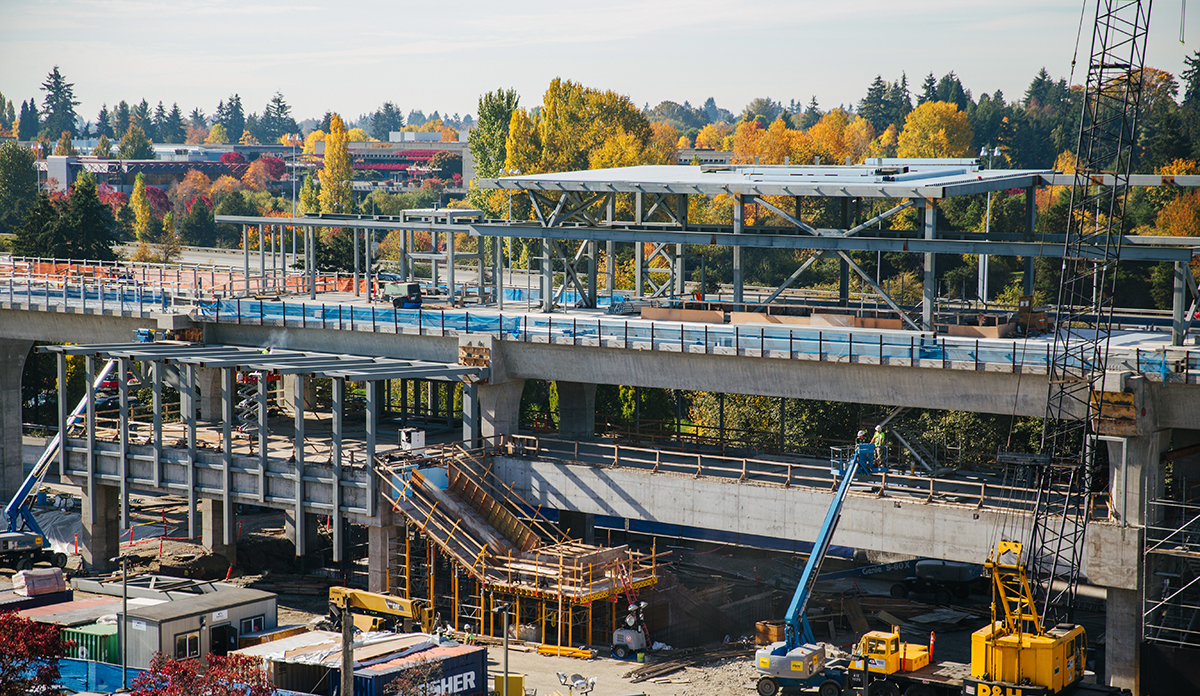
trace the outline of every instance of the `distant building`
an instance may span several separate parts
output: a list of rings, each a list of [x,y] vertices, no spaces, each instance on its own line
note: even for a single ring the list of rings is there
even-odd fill
[[[676,164],[681,165],[690,165],[694,159],[699,159],[700,164],[705,165],[726,165],[730,163],[733,153],[729,151],[720,151],[704,148],[688,148],[677,150],[676,156]]]

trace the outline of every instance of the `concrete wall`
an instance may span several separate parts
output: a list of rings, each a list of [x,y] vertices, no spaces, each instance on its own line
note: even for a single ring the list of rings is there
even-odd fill
[[[830,490],[739,482],[733,479],[703,478],[667,473],[652,474],[641,470],[605,468],[498,456],[493,467],[496,478],[512,484],[516,492],[530,502],[560,509],[803,541],[814,541],[833,496]],[[1010,529],[1020,518],[995,508],[918,502],[907,499],[851,493],[845,503],[834,543],[859,549],[982,564],[1005,526]],[[1136,531],[1105,522],[1089,525],[1084,571],[1091,583],[1134,590],[1137,586],[1141,540]]]

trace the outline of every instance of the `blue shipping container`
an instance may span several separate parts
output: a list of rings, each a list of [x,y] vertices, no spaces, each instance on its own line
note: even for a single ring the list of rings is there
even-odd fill
[[[401,678],[409,669],[430,661],[437,662],[440,669],[433,670],[426,684],[428,694],[444,696],[485,696],[488,692],[486,677],[487,651],[482,647],[459,645],[443,645],[396,659],[355,670],[354,687],[354,696],[385,696],[390,685]],[[333,696],[340,696],[340,670],[329,671],[329,693]]]

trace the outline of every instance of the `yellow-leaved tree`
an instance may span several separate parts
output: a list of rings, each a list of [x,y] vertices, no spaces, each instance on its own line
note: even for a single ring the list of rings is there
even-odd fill
[[[316,153],[316,143],[319,141],[324,141],[326,137],[326,133],[323,131],[318,129],[312,131],[305,137],[302,152],[304,154],[312,155]]]
[[[695,144],[697,148],[706,148],[716,150],[721,150],[726,137],[731,136],[732,130],[728,123],[709,123],[704,126],[697,135]]]
[[[918,106],[907,117],[897,145],[897,156],[903,158],[952,158],[970,156],[973,133],[967,115],[959,110],[954,103],[930,101]]]
[[[205,143],[210,144],[224,144],[228,143],[228,134],[223,124],[217,123],[212,126],[204,140]]]
[[[504,169],[529,174],[581,170],[589,168],[592,153],[622,132],[636,141],[639,151],[649,157],[655,153],[645,153],[653,134],[649,122],[629,98],[611,91],[600,91],[556,77],[547,89],[539,113],[535,116],[524,110],[514,110],[506,145],[507,157]]]
[[[129,200],[129,204],[135,215],[134,230],[138,245],[134,257],[134,261],[145,261],[150,260],[151,254],[148,245],[152,242],[155,235],[154,225],[155,221],[146,189],[143,174],[139,172],[136,176],[134,190]]]
[[[330,133],[325,137],[324,164],[320,174],[320,192],[321,212],[338,213],[352,212],[351,187],[352,170],[348,146],[348,134],[340,115],[333,114],[330,121]]]

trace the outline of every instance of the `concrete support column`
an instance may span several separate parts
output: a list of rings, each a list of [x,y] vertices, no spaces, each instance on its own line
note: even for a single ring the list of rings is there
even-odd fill
[[[283,384],[283,402],[282,406],[285,410],[294,415],[296,412],[296,397],[297,391],[294,379],[286,378],[282,380]],[[308,376],[303,376],[304,405],[305,410],[311,410],[314,408],[316,399],[316,385],[314,380]]]
[[[401,526],[368,526],[368,589],[372,592],[388,592],[395,584],[394,579],[389,578],[388,572],[392,541],[404,532]]]
[[[303,536],[298,539],[296,517],[295,510],[287,510],[285,514],[285,537],[297,545],[297,556],[302,556],[322,549],[326,544],[319,531],[319,525],[323,523],[325,516],[312,513],[303,513]]]
[[[199,390],[199,402],[200,416],[202,420],[215,422],[222,420],[222,391],[221,368],[212,368],[196,367],[196,385]]]
[[[1147,496],[1158,498],[1162,496],[1164,483],[1160,456],[1170,444],[1171,430],[1161,430],[1148,435],[1126,438],[1105,438],[1108,444],[1111,505],[1113,520],[1127,524],[1140,525],[1147,510]],[[1147,524],[1159,521],[1147,519]]]
[[[594,523],[594,514],[567,510],[559,510],[559,527],[568,537],[581,541],[586,544],[595,544]]]
[[[16,492],[23,479],[22,412],[21,390],[24,365],[34,342],[23,340],[0,340],[0,489],[6,497]]]
[[[481,435],[479,415],[478,385],[474,383],[464,383],[462,397],[462,437],[472,447],[476,446]]]
[[[515,434],[518,430],[518,424],[520,412],[520,403],[525,382],[522,378],[495,384],[490,383],[477,385],[480,425],[480,436],[485,439],[500,435]]]
[[[199,501],[199,505],[201,517],[201,538],[203,548],[209,553],[222,556],[231,564],[236,564],[236,538],[226,541],[225,511],[223,501],[218,499],[204,498]]]
[[[1140,658],[1142,603],[1140,591],[1106,588],[1106,631],[1104,683],[1130,690],[1134,694],[1140,694]]]
[[[84,567],[90,571],[107,571],[115,566],[110,560],[119,554],[119,520],[120,502],[119,487],[95,485],[95,495],[82,497],[81,514],[82,532],[80,541]]]
[[[560,437],[571,439],[590,438],[594,433],[596,384],[556,381],[559,402],[558,411]]]

